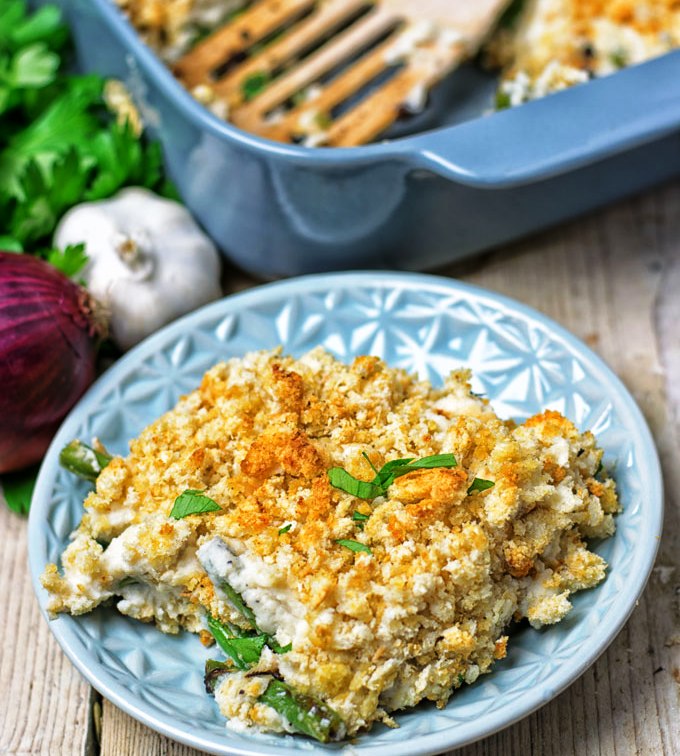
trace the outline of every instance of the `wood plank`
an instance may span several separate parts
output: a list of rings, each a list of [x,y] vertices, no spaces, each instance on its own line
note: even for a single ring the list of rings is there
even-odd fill
[[[198,756],[201,752],[170,740],[154,732],[119,710],[109,702],[103,699],[102,721],[101,755],[130,756]]]
[[[65,755],[85,753],[89,737],[89,687],[61,651],[40,614],[32,589],[27,562],[27,541],[26,520],[9,511],[0,494],[0,532],[3,536],[0,551],[0,637],[3,645],[0,657],[0,690],[3,698],[0,707],[0,753],[21,756],[30,754]]]

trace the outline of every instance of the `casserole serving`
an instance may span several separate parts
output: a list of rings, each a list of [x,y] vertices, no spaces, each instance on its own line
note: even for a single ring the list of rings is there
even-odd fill
[[[359,148],[329,150],[277,144],[247,134],[223,122],[192,99],[109,0],[60,0],[76,40],[79,60],[83,68],[119,78],[126,84],[152,133],[161,140],[169,172],[183,199],[228,256],[243,268],[266,278],[312,271],[372,266],[412,269],[431,268],[514,239],[680,174],[680,94],[680,51],[512,110],[476,118],[490,105],[496,81],[472,68],[462,69],[442,85],[425,112],[411,123],[419,133]]]
[[[464,685],[473,684],[507,654],[510,637],[523,617],[536,629],[558,623],[573,610],[574,595],[605,580],[606,561],[587,545],[614,536],[618,499],[592,432],[581,432],[559,411],[544,411],[519,424],[498,418],[489,401],[472,393],[469,370],[452,371],[440,388],[365,354],[346,365],[319,346],[296,360],[276,350],[253,352],[218,364],[204,374],[197,388],[130,442],[130,454],[119,458],[72,441],[59,457],[70,471],[95,479],[96,488],[84,501],[85,514],[59,561],[48,565],[40,581],[50,594],[48,612],[82,615],[112,599],[120,612],[174,635],[182,628],[198,634],[207,647],[214,639],[227,657],[205,663],[205,684],[236,732],[303,733],[322,742],[351,738],[380,722],[396,729],[401,712],[429,699],[442,710]]]
[[[99,438],[112,455],[127,455],[128,441],[197,385],[205,371],[216,362],[278,345],[297,359],[320,344],[345,363],[361,353],[378,355],[394,368],[402,368],[442,387],[446,374],[464,365],[473,370],[473,391],[487,395],[497,415],[522,422],[547,405],[573,419],[581,431],[592,430],[605,450],[604,470],[613,473],[621,505],[614,534],[590,547],[609,564],[608,575],[597,587],[574,595],[572,612],[561,623],[542,631],[520,626],[508,641],[506,658],[495,662],[494,672],[458,689],[445,709],[426,704],[398,715],[398,731],[378,724],[351,744],[354,752],[376,756],[420,756],[459,747],[504,727],[549,701],[591,665],[617,633],[635,605],[653,565],[663,521],[662,484],[654,443],[639,410],[620,382],[588,348],[544,316],[508,299],[458,282],[413,274],[383,272],[318,276],[276,283],[224,299],[167,327],[125,355],[99,380],[64,424],[47,455],[37,483],[29,520],[29,552],[34,584],[44,614],[50,597],[38,582],[47,562],[57,561],[82,517],[87,484],[58,466],[59,450],[73,439]],[[203,648],[192,633],[169,635],[119,613],[111,605],[75,618],[62,613],[48,624],[63,649],[88,681],[111,702],[154,729],[209,753],[278,756],[292,751],[327,755],[330,748],[295,736],[227,730],[214,700],[205,694],[203,665],[219,652]],[[338,554],[347,560],[371,555],[349,551],[338,543]],[[291,528],[280,539],[300,541],[300,533]],[[488,497],[495,487],[475,495]]]

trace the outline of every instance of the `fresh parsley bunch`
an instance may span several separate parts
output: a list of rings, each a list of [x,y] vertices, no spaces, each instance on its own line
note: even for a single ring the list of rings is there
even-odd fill
[[[29,14],[25,0],[1,0],[0,5],[0,249],[33,252],[45,257],[70,276],[76,274],[87,259],[81,246],[62,251],[50,250],[49,240],[59,219],[67,209],[81,202],[108,197],[125,185],[143,186],[166,194],[173,192],[163,181],[161,152],[158,145],[142,143],[129,123],[118,123],[105,106],[103,94],[105,81],[97,75],[70,75],[67,69],[68,35],[57,6],[48,5]]]

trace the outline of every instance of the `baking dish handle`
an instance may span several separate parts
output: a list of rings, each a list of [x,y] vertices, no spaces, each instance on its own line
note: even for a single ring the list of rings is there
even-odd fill
[[[525,105],[460,125],[435,131],[402,142],[408,161],[458,182],[481,188],[499,188],[525,184],[555,176],[680,131],[680,50],[654,60]]]

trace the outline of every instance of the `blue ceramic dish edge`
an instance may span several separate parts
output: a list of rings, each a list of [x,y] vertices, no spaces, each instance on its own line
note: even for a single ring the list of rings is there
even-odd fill
[[[414,136],[352,148],[309,148],[276,142],[250,134],[217,117],[195,100],[178,82],[167,67],[145,44],[112,0],[90,0],[122,45],[133,53],[150,78],[194,125],[221,139],[238,144],[245,149],[288,160],[308,169],[358,166],[394,159],[433,171],[461,184],[479,188],[506,188],[549,178],[662,138],[680,129],[680,100],[673,96],[672,84],[680,78],[680,51],[673,52],[616,73],[526,104],[458,125],[443,127]],[[554,118],[555,97],[560,98],[563,110],[570,112],[570,119]],[[498,134],[504,131],[511,135],[523,135],[508,149],[508,140],[498,140]],[[549,139],[544,138],[547,123],[550,127]],[[60,0],[68,10],[69,0]],[[635,97],[621,96],[634,91]]]

